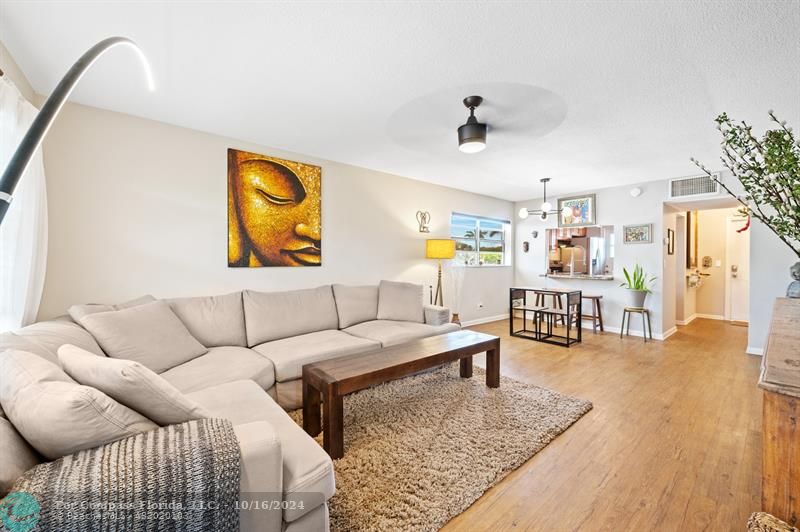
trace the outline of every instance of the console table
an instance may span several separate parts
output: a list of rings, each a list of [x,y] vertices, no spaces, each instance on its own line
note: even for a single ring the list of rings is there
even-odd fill
[[[509,335],[517,337],[567,347],[582,341],[582,291],[557,288],[529,287],[511,287],[509,295]],[[522,328],[515,328],[515,318],[518,313],[522,313]],[[561,321],[565,334],[556,333],[555,323],[557,319]],[[544,306],[545,296],[553,296],[553,303],[551,307]],[[561,306],[561,296],[566,296],[566,309]],[[535,294],[534,303],[530,303],[529,292]],[[529,317],[534,327],[532,330],[527,328]]]
[[[762,361],[759,385],[763,390],[762,510],[796,527],[800,524],[800,299],[778,298],[775,303],[767,343]]]

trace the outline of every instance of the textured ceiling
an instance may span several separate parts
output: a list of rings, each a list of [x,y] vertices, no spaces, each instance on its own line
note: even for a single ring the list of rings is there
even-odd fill
[[[158,90],[148,93],[134,55],[122,48],[95,64],[73,96],[73,101],[512,200],[540,196],[539,178],[552,177],[550,192],[557,194],[697,173],[688,160],[693,155],[713,166],[718,159],[718,136],[712,120],[720,112],[751,121],[758,130],[766,125],[768,108],[800,128],[800,0],[763,1],[419,2],[20,2],[0,0],[0,36],[37,91],[47,95],[71,64],[90,44],[110,35],[126,35],[139,42],[153,65]],[[485,96],[486,104],[476,112],[491,125],[487,150],[468,156],[457,151],[456,128],[467,116],[460,100],[473,92]]]

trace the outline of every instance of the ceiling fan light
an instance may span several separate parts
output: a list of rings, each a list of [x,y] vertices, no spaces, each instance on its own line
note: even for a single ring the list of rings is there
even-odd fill
[[[524,207],[519,210],[518,215],[520,219],[527,219],[530,213],[529,212],[527,208]]]
[[[458,128],[459,150],[465,153],[476,153],[482,151],[486,146],[486,135],[487,129],[485,124],[474,122],[468,122]]]

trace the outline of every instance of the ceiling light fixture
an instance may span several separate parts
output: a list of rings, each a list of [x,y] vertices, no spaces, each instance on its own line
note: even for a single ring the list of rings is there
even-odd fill
[[[478,122],[474,114],[475,109],[482,103],[483,99],[481,96],[469,96],[463,99],[463,103],[470,111],[470,115],[465,124],[461,125],[458,129],[459,150],[464,153],[478,153],[486,148],[487,124]]]
[[[543,202],[541,205],[540,209],[532,210],[525,207],[521,208],[518,214],[520,219],[526,219],[530,215],[534,214],[539,216],[542,220],[546,220],[549,215],[557,214],[559,210],[553,210],[553,207],[551,203],[547,201],[546,183],[550,181],[550,178],[543,178],[539,180],[543,185]]]

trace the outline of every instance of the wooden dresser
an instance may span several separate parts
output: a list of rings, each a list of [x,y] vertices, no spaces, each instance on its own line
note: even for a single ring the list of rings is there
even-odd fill
[[[800,524],[800,299],[778,298],[775,303],[768,339],[763,359],[759,385],[763,390],[763,447],[762,510],[771,514],[796,527]]]

